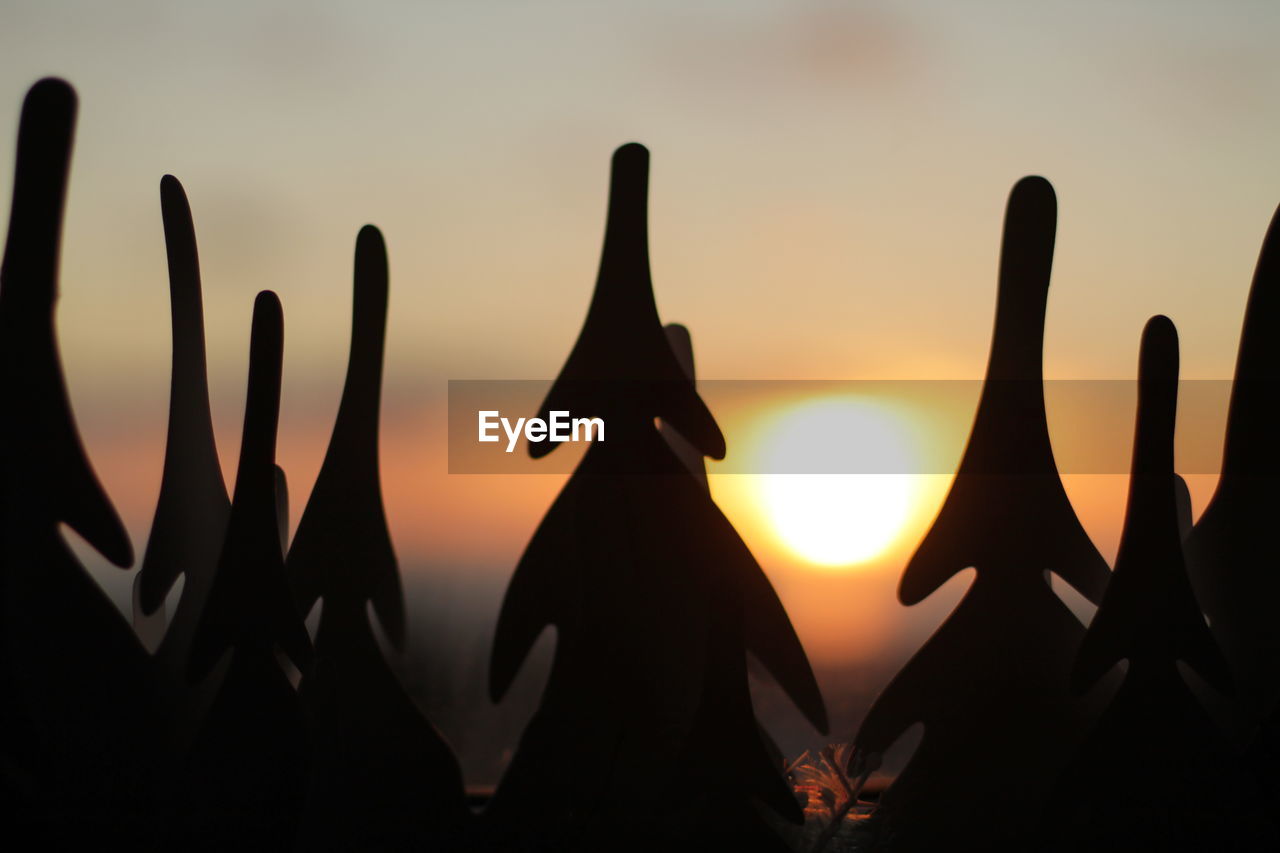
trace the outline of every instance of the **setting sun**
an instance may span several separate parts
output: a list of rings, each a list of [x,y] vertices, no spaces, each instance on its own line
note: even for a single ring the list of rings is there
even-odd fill
[[[917,478],[911,475],[916,456],[907,437],[906,424],[896,412],[875,400],[851,396],[833,396],[800,403],[785,410],[760,434],[760,463],[765,474],[757,479],[758,497],[772,529],[787,548],[809,563],[829,567],[844,567],[868,561],[882,553],[902,532],[917,501]],[[822,470],[853,473],[814,473]]]

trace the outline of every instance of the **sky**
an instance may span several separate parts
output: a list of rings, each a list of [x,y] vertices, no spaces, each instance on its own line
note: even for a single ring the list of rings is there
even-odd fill
[[[1045,374],[1052,379],[1132,379],[1145,319],[1164,312],[1179,326],[1184,378],[1229,379],[1252,267],[1280,193],[1279,5],[1261,2],[943,2],[510,2],[4,2],[0,9],[0,123],[0,163],[11,163],[20,102],[29,84],[49,73],[69,79],[82,99],[64,237],[58,328],[70,394],[86,445],[140,552],[159,488],[169,373],[168,294],[157,185],[165,172],[180,177],[192,203],[202,262],[215,425],[228,477],[237,451],[253,294],[273,288],[285,304],[286,346],[280,460],[289,475],[296,515],[318,469],[338,403],[347,352],[352,251],[359,226],[376,223],[388,239],[391,278],[382,464],[388,514],[404,572],[432,599],[480,583],[479,630],[564,474],[496,476],[447,473],[446,382],[463,379],[551,379],[564,361],[586,310],[598,262],[611,149],[633,139],[651,148],[650,246],[659,315],[690,327],[702,380],[980,379],[989,347],[1003,202],[1024,174],[1045,175],[1059,194],[1059,229],[1046,332]],[[770,574],[816,662],[846,667],[903,655],[938,623],[964,588],[953,584],[911,611],[893,599],[897,577],[942,495],[936,484],[914,500],[910,521],[882,555],[845,571],[812,566],[781,545],[747,479],[713,475],[713,492]],[[1066,483],[1084,524],[1106,556],[1113,557],[1123,511],[1124,477],[1071,476]],[[761,428],[748,414],[724,419],[731,459]],[[1216,448],[1222,424],[1211,415],[1180,426]],[[93,565],[95,575],[119,600],[131,575]],[[1197,512],[1214,487],[1207,473],[1191,478]],[[1070,437],[1070,421],[1050,412],[1054,440]],[[965,419],[939,440],[960,452]],[[1130,426],[1110,436],[1127,458]]]

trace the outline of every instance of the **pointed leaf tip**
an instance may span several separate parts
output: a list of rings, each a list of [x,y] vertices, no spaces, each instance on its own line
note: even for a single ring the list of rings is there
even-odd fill
[[[1176,329],[1166,316],[1157,315],[1149,320],[1143,331],[1139,359],[1139,399],[1132,472],[1136,474],[1151,474],[1163,477],[1172,476],[1174,465],[1174,437],[1177,405],[1179,357]]]
[[[358,233],[355,250],[355,284],[358,293],[377,286],[384,304],[386,297],[388,270],[387,251],[384,238],[379,229],[372,225],[364,225]],[[385,313],[385,303],[380,310]]]
[[[1011,192],[1011,198],[1017,198],[1021,200],[1043,204],[1047,203],[1056,205],[1056,193],[1050,181],[1040,175],[1030,175],[1022,178],[1016,182]]]
[[[1142,382],[1153,382],[1163,386],[1176,385],[1179,367],[1179,355],[1177,329],[1169,318],[1163,315],[1156,315],[1149,320],[1144,328],[1142,337],[1139,375]]]
[[[277,326],[282,327],[283,320],[281,303],[278,297],[273,291],[263,290],[256,295],[254,306],[254,319],[255,325],[259,322],[263,323],[264,329],[271,326]]]
[[[1053,231],[1056,227],[1057,209],[1056,193],[1048,180],[1039,176],[1027,176],[1017,182],[1010,193],[1007,205],[1006,226],[1024,231],[1048,229],[1051,253]]]
[[[686,326],[678,323],[671,323],[664,326],[667,339],[673,353],[688,377],[693,381],[696,377],[691,336]]]
[[[182,212],[186,218],[190,219],[190,209],[188,197],[181,182],[173,174],[165,174],[160,181],[160,190],[162,213],[167,214]]]
[[[379,249],[385,252],[385,242],[380,230],[378,227],[372,224],[366,224],[358,231],[357,242],[357,252],[362,249],[369,250]]]
[[[1011,191],[1006,206],[1000,260],[1000,290],[1003,308],[1007,305],[1007,299],[1012,298],[1021,308],[1017,314],[1027,314],[1026,322],[1032,314],[1041,319],[1030,325],[1042,328],[1043,302],[1050,280],[1056,235],[1057,213],[1056,196],[1050,183],[1040,176],[1028,176],[1017,182]]]
[[[274,405],[278,405],[280,374],[283,352],[283,319],[281,303],[274,292],[265,290],[258,294],[255,300],[251,324],[250,355],[250,371],[262,370],[269,379],[269,385],[275,387],[270,396],[277,398]]]
[[[55,77],[47,77],[39,80],[31,86],[24,100],[24,109],[37,108],[43,110],[55,110],[65,113],[73,112],[76,108],[78,100],[74,88],[65,80]]]
[[[173,280],[173,249],[178,250],[186,267],[195,264],[195,238],[189,199],[181,182],[173,175],[165,174],[160,181],[161,214],[165,230],[166,246],[170,253],[171,267],[171,284]],[[184,270],[189,275],[198,275],[198,268]]]
[[[610,203],[611,213],[615,210],[630,211],[635,205],[642,211],[646,207],[647,199],[650,157],[648,149],[637,143],[628,143],[615,150],[611,164],[611,176]]]
[[[615,151],[613,157],[613,164],[615,168],[620,167],[634,168],[639,167],[647,167],[649,161],[650,153],[646,146],[637,142],[629,142],[618,147]]]

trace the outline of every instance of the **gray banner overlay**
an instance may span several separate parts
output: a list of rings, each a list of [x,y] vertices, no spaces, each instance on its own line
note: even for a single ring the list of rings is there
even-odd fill
[[[984,386],[982,380],[865,380],[821,381],[699,380],[697,389],[725,433],[729,449],[724,461],[708,461],[709,474],[816,474],[949,475],[957,469]],[[558,474],[572,471],[589,445],[567,440],[542,459],[530,460],[522,420],[536,417],[551,380],[450,380],[448,390],[448,465],[451,474]],[[1048,380],[1041,385],[1054,457],[1061,474],[1129,474],[1138,386],[1132,380]],[[1176,469],[1184,475],[1217,474],[1220,470],[1225,425],[1232,384],[1230,380],[1185,380],[1180,383],[1176,451]],[[1037,383],[991,383],[986,393],[1000,395],[1011,407],[1027,409],[1028,432],[1034,431]],[[562,416],[562,431],[569,434],[572,419],[594,417],[600,413],[568,410]],[[487,413],[489,442],[479,441],[481,413]],[[609,426],[605,418],[604,441],[608,442]]]

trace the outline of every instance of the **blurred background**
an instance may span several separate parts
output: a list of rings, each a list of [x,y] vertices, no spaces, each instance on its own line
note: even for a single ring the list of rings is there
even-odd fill
[[[585,313],[599,256],[611,149],[633,139],[651,148],[651,261],[660,316],[690,327],[701,379],[789,381],[720,414],[732,459],[778,451],[804,417],[848,425],[885,453],[960,452],[973,408],[947,424],[925,424],[825,388],[797,396],[800,380],[980,379],[989,347],[1002,210],[1010,186],[1025,173],[1047,176],[1059,192],[1059,230],[1045,351],[1046,376],[1059,380],[1132,379],[1144,320],[1165,312],[1179,325],[1184,379],[1229,379],[1255,254],[1280,194],[1279,6],[1272,2],[1106,2],[743,0],[732,2],[348,2],[3,2],[0,37],[0,193],[8,196],[18,111],[28,85],[50,73],[70,80],[82,97],[64,241],[58,326],[69,388],[86,447],[141,552],[159,489],[168,396],[169,306],[157,183],[164,172],[181,178],[192,202],[202,260],[214,419],[228,482],[235,472],[253,294],[270,287],[285,304],[286,352],[280,451],[297,520],[321,461],[342,386],[349,329],[351,258],[357,228],[372,221],[386,234],[392,273],[382,452],[385,501],[409,597],[410,650],[399,666],[410,690],[454,744],[474,785],[494,782],[541,688],[551,635],[507,702],[494,708],[484,694],[488,649],[501,594],[523,547],[566,474],[450,475],[447,454],[447,380],[550,379],[559,370]],[[832,711],[831,741],[850,738],[871,698],[961,597],[968,573],[912,609],[896,603],[897,576],[945,492],[946,476],[785,482],[715,471],[711,490],[772,578],[814,663]],[[1079,515],[1105,556],[1113,558],[1123,513],[1124,475],[1072,474],[1065,481]],[[824,743],[772,689],[755,684],[759,714],[789,754]],[[87,566],[126,613],[132,573],[109,568],[81,547]],[[1218,448],[1223,411],[1179,425]],[[1198,513],[1215,485],[1211,466],[1189,478]],[[1127,459],[1131,425],[1102,435]],[[1072,433],[1072,420],[1049,406],[1055,441]],[[808,510],[834,505],[830,520]]]

